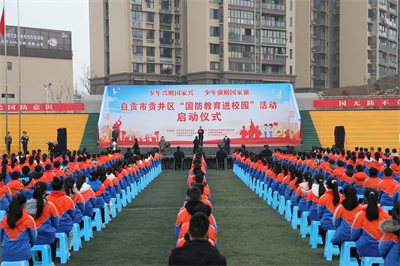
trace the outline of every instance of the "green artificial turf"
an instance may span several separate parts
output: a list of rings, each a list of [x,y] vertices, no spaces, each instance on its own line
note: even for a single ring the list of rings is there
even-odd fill
[[[246,186],[231,170],[224,171],[208,170],[208,176],[214,213],[218,228],[218,249],[227,259],[228,265],[338,265],[339,261],[338,257],[334,257],[333,262],[328,262],[324,259],[322,245],[313,250],[309,245],[309,237],[302,239],[299,235],[299,229],[294,230],[287,221]],[[130,203],[108,224],[106,229],[99,232],[94,231],[94,239],[88,242],[83,241],[83,248],[77,252],[71,251],[71,258],[66,265],[167,265],[170,252],[175,247],[176,241],[174,230],[177,213],[183,204],[187,187],[187,171],[164,170],[161,174]],[[55,264],[60,265],[58,258]]]

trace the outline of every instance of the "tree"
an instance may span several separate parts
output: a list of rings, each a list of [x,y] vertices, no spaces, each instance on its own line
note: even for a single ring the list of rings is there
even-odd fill
[[[90,95],[92,94],[90,80],[92,74],[90,70],[90,67],[85,64],[82,67],[83,74],[84,75],[79,77],[79,82],[83,90],[83,93]]]
[[[48,87],[49,100],[53,103],[69,103],[74,102],[74,92],[72,84],[68,84],[66,80],[59,80],[59,84],[54,85]],[[66,113],[66,111],[58,111],[61,113]]]

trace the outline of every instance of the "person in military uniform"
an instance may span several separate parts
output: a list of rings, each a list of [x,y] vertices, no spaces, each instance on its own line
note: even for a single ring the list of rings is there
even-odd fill
[[[23,147],[23,148],[24,153],[25,155],[28,150],[28,145],[29,137],[27,136],[27,132],[25,131],[23,131],[23,137],[22,135],[21,140]]]
[[[10,154],[11,146],[12,142],[12,138],[9,131],[8,133],[7,131],[7,134],[5,138],[5,142],[6,146],[7,154]]]

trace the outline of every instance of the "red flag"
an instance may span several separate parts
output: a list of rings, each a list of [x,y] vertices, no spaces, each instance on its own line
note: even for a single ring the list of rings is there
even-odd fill
[[[0,32],[3,37],[5,34],[5,28],[4,13],[4,8],[3,6],[3,10],[0,23]]]

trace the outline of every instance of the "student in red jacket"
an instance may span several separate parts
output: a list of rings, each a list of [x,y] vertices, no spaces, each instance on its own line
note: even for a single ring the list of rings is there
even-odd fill
[[[64,176],[65,178],[64,173],[60,168],[60,163],[59,161],[55,161],[54,164],[53,172],[59,179],[62,176]]]
[[[0,229],[1,252],[1,256],[4,261],[14,261],[29,260],[32,256],[31,246],[35,245],[37,233],[36,230],[36,225],[34,219],[24,209],[26,202],[26,197],[22,194],[17,194],[13,199],[10,205],[8,214],[1,220]]]
[[[397,202],[394,206],[392,210],[392,220],[385,220],[380,223],[379,226],[380,231],[384,233],[384,234],[380,241],[379,246],[379,251],[381,255],[385,261],[385,265],[400,265],[399,256],[399,242],[400,220],[400,202]]]
[[[379,200],[378,191],[371,188],[367,188],[364,192],[364,200],[366,203],[366,205],[356,216],[353,223],[351,232],[352,240],[356,242],[357,250],[360,256],[376,257],[380,257],[379,248],[378,249],[379,240],[382,238],[383,234],[379,229],[379,223],[384,220],[390,219],[390,217],[378,204]]]
[[[383,206],[392,206],[393,204],[393,195],[395,191],[395,187],[400,184],[392,178],[392,171],[389,167],[384,170],[384,175],[381,182],[378,185],[378,189],[380,197],[380,204]]]
[[[26,203],[25,209],[34,219],[36,224],[37,230],[37,238],[36,245],[42,245],[49,244],[51,248],[52,260],[54,262],[56,255],[56,230],[58,226],[59,220],[57,209],[53,203],[47,201],[46,197],[47,191],[47,184],[43,182],[37,182],[34,187],[33,198]]]
[[[68,237],[68,245],[70,250],[71,245],[73,224],[75,217],[76,209],[75,211],[75,206],[71,198],[68,197],[63,190],[63,181],[55,176],[51,184],[53,190],[47,198],[49,202],[52,202],[56,206],[59,216],[59,225],[57,229],[57,233],[66,233]]]
[[[393,173],[397,175],[395,176],[400,176],[400,161],[398,156],[395,156],[393,159],[393,163],[390,167],[391,170],[392,168]]]
[[[47,183],[51,183],[53,179],[56,175],[51,169],[51,164],[46,164],[45,167],[45,172],[43,174],[46,178],[47,179]]]
[[[11,180],[7,185],[9,188],[12,194],[12,195],[16,195],[17,193],[22,192],[24,187],[23,183],[19,180],[19,176],[20,176],[19,172],[12,172],[11,176]]]
[[[370,177],[367,178],[364,182],[363,187],[367,187],[371,188],[378,189],[378,186],[381,181],[381,180],[378,176],[378,171],[376,168],[372,167],[371,167],[369,171]]]
[[[362,194],[364,182],[368,177],[365,173],[364,170],[363,166],[359,164],[359,165],[356,166],[356,171],[357,171],[353,176],[350,181],[350,184],[354,185],[356,188],[359,195],[361,195]]]

